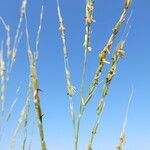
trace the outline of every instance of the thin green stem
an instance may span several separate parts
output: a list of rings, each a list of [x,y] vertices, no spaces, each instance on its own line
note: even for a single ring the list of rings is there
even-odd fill
[[[76,135],[75,146],[75,150],[79,149],[78,148],[79,135],[80,123],[81,119],[83,112],[82,114],[83,109],[82,105],[83,107],[82,100],[84,87],[85,75],[86,75],[87,61],[87,51],[85,48],[84,57],[84,62],[83,67],[82,78],[81,82],[80,95],[80,99],[79,112],[77,122]]]
[[[41,107],[39,102],[34,102],[35,106],[36,113],[37,117],[38,121],[37,119],[38,123],[39,131],[40,132],[41,144],[42,150],[47,150],[46,145],[44,138],[44,133],[42,121],[42,117],[43,115],[41,111]]]
[[[22,150],[25,150],[25,148],[27,137],[27,127],[29,118],[29,114],[30,110],[31,101],[32,87],[31,80],[29,80],[29,85],[27,97],[26,105],[26,109],[24,123],[24,130],[23,141],[21,147]]]
[[[81,81],[80,94],[80,99],[79,110],[77,122],[76,132],[75,149],[76,150],[78,149],[79,134],[81,118],[83,114],[85,108],[83,106],[83,94],[85,78],[87,67],[87,55],[88,51],[91,51],[92,49],[90,45],[91,37],[91,24],[96,21],[93,19],[93,15],[94,5],[93,7],[94,1],[92,0],[86,0],[86,7],[85,9],[86,17],[85,21],[86,25],[85,29],[86,33],[85,32],[84,48],[85,46],[84,53],[84,59],[82,75]]]
[[[92,150],[91,147],[96,133],[99,123],[100,117],[102,115],[98,115],[96,120],[94,124],[94,126],[92,131],[91,136],[88,143],[87,150]]]
[[[70,97],[69,95],[70,109],[70,113],[73,127],[74,137],[74,143],[76,140],[76,125],[75,114],[74,110],[73,97]]]

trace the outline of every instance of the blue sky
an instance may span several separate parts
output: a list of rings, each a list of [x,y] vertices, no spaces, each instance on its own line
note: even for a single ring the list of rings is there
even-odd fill
[[[130,22],[132,26],[125,47],[126,57],[119,62],[117,74],[113,81],[108,95],[98,131],[93,144],[93,149],[97,150],[101,149],[106,150],[114,149],[118,142],[124,118],[126,106],[131,92],[132,85],[134,85],[134,93],[130,108],[127,130],[126,129],[127,139],[125,150],[150,150],[150,126],[149,107],[150,105],[148,89],[150,89],[150,74],[149,67],[150,46],[149,41],[150,29],[149,31],[150,23],[149,17],[150,11],[150,1],[146,0],[140,1],[133,0],[133,4],[131,10],[133,9],[133,15]],[[55,0],[49,1],[36,1],[28,0],[27,11],[31,44],[31,49],[35,50],[35,41],[39,20],[40,9],[42,4],[44,5],[43,27],[42,28],[39,52],[38,69],[38,77],[40,82],[40,86],[43,91],[41,94],[41,103],[44,115],[43,121],[48,149],[59,150],[69,150],[73,149],[73,131],[70,119],[69,102],[66,92],[66,86],[63,59],[63,55],[62,46],[58,29],[58,20]],[[79,98],[78,93],[80,85],[84,51],[83,46],[83,42],[85,30],[84,20],[85,14],[85,1],[82,2],[78,0],[74,1],[64,0],[60,0],[60,5],[66,29],[66,36],[69,53],[69,60],[73,84],[76,86],[77,92],[74,101],[76,110],[78,110]],[[84,96],[86,96],[89,87],[98,64],[98,52],[102,50],[110,35],[112,29],[119,17],[123,6],[124,0],[103,0],[99,1],[95,1],[94,17],[96,22],[93,26],[93,30],[91,42],[93,50],[88,56],[88,66],[85,84]],[[15,64],[14,64],[9,84],[6,107],[7,112],[12,101],[15,97],[15,91],[22,80],[21,88],[16,106],[10,121],[5,127],[2,141],[0,143],[1,150],[9,150],[9,145],[12,138],[12,133],[15,128],[19,114],[24,105],[27,91],[29,68],[29,64],[25,46],[25,35],[23,35],[18,51]],[[87,108],[82,119],[80,134],[79,150],[84,150],[96,116],[96,107],[101,95],[102,84],[101,84]],[[13,40],[19,17],[21,1],[17,1],[1,0],[0,10],[0,14],[11,27],[11,36]],[[32,147],[33,150],[40,150],[40,141],[37,127],[35,126]],[[31,133],[32,124],[35,120],[34,106],[32,102],[31,108],[29,128],[27,145],[28,145]],[[17,141],[16,150],[20,149],[20,145],[23,134],[21,127]],[[0,41],[5,40],[6,36],[2,25],[0,25]],[[122,26],[120,33],[112,49],[112,53],[115,48],[125,26]],[[107,73],[109,67],[105,67],[103,74]],[[21,30],[25,33],[24,22]],[[101,79],[105,79],[103,75]]]

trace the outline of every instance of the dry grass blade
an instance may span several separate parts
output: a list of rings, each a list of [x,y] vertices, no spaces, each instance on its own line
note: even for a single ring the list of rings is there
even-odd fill
[[[20,34],[20,31],[23,20],[24,15],[25,15],[27,3],[27,0],[22,0],[21,8],[20,12],[20,16],[18,24],[16,31],[16,33],[14,39],[13,48],[10,52],[9,50],[8,56],[9,54],[8,58],[10,58],[9,64],[10,63],[9,65],[8,63],[7,79],[7,83],[9,79],[9,75],[11,72],[13,64],[15,61],[16,56],[18,48],[18,46],[20,42],[22,35],[22,31]]]
[[[32,88],[31,81],[29,81],[29,86],[27,95],[26,106],[25,118],[24,123],[24,129],[23,142],[21,146],[21,149],[24,150],[25,150],[25,146],[27,137],[27,128],[29,116],[30,106],[31,102]]]
[[[16,32],[15,39],[14,39],[13,52],[17,47],[17,43],[20,31],[20,30],[22,23],[24,15],[25,15],[27,3],[27,0],[22,0],[22,3],[20,12],[20,16],[19,21]]]
[[[28,117],[25,117],[29,114],[27,114],[30,103],[30,95],[32,91],[32,89],[30,87],[30,82],[29,84],[29,88],[27,92],[27,98],[25,104],[25,105],[22,110],[19,117],[18,121],[17,126],[13,134],[13,138],[11,143],[10,148],[12,150],[15,148],[16,140],[17,136],[19,132],[19,130],[24,119],[25,119],[26,122],[26,118]]]
[[[18,48],[18,46],[20,42],[22,36],[22,32],[20,32],[21,27],[23,20],[24,15],[26,11],[27,1],[28,0],[22,0],[21,8],[20,12],[20,16],[18,24],[16,31],[15,38],[14,36],[14,41],[12,50],[8,50],[10,51],[6,54],[8,55],[7,57],[11,59],[8,61],[8,65],[6,66],[8,66],[7,71],[7,83],[9,80],[9,75],[11,72],[13,64],[15,61],[16,56]]]
[[[36,43],[35,54],[35,59],[38,59],[38,50],[39,46],[40,36],[42,25],[43,15],[43,11],[44,7],[42,5],[40,17],[40,22],[39,27],[37,33]]]
[[[11,60],[10,64],[9,73],[11,73],[13,65],[15,61],[17,52],[18,50],[18,46],[21,40],[22,36],[22,31],[19,35],[16,45],[16,48],[15,49],[11,51]],[[9,79],[8,77],[7,82]]]
[[[7,57],[8,59],[6,69],[6,78],[5,89],[6,89],[4,92],[5,94],[5,91],[7,90],[7,85],[9,80],[9,76],[11,72],[13,64],[14,63],[17,51],[17,48],[21,38],[22,34],[21,32],[20,34],[20,30],[23,19],[24,14],[26,10],[26,8],[27,0],[22,0],[22,3],[20,16],[18,26],[17,28],[15,37],[14,42],[13,49],[11,50],[10,32],[10,29],[9,25],[7,25],[2,17],[0,17],[0,19],[2,23],[3,24],[7,34],[6,47],[7,45]],[[4,112],[4,110],[5,100],[2,101],[4,101],[2,107],[2,112]],[[4,96],[1,98],[6,99],[6,98],[4,97]]]
[[[57,1],[57,9],[58,13],[59,25],[59,30],[61,34],[62,43],[63,45],[64,59],[64,63],[66,76],[66,80],[68,93],[70,104],[70,109],[71,117],[73,125],[74,131],[75,133],[75,118],[74,107],[73,100],[73,96],[75,93],[75,87],[72,85],[71,80],[70,71],[68,61],[68,52],[66,44],[65,33],[65,28],[63,23],[63,19],[61,15],[59,4],[58,0]]]
[[[29,143],[29,150],[31,150],[31,149],[33,138],[35,125],[35,121],[34,119],[31,131],[31,135]]]
[[[15,104],[17,103],[18,97],[19,92],[21,87],[21,84],[20,84],[16,91],[16,97],[13,101],[10,108],[6,118],[7,123],[11,117],[12,113],[14,109]]]
[[[25,116],[25,111],[26,105],[22,110],[19,117],[18,121],[17,126],[13,134],[13,138],[11,144],[10,145],[10,149],[13,150],[15,146],[16,142],[16,140],[20,127]]]
[[[128,103],[126,110],[125,117],[122,130],[121,133],[118,145],[117,144],[116,150],[123,150],[123,148],[126,142],[126,129],[128,121],[128,115],[131,102],[133,95],[133,86],[132,89],[131,94],[129,98]]]

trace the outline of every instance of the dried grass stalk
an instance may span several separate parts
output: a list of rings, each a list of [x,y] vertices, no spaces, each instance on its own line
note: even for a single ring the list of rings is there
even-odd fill
[[[116,37],[121,26],[125,20],[126,14],[128,10],[128,7],[127,9],[125,8],[124,8],[120,18],[119,20],[113,29],[112,35],[110,37],[106,45],[103,50],[99,53],[99,58],[100,62],[93,79],[92,83],[87,96],[85,99],[85,103],[83,104],[87,105],[91,99],[93,95],[95,89],[98,83],[99,78],[101,74],[103,68],[105,64],[109,64],[109,63],[106,59],[107,54],[110,52],[112,45]]]
[[[24,150],[25,150],[25,146],[27,137],[27,127],[29,119],[29,117],[30,107],[31,101],[32,97],[31,99],[32,93],[32,88],[31,81],[29,81],[29,86],[27,94],[26,107],[25,114],[24,125],[24,129],[23,142],[21,146],[21,149]]]
[[[44,136],[43,124],[42,119],[43,115],[41,110],[40,101],[39,90],[40,92],[39,86],[39,82],[37,76],[37,68],[36,70],[37,58],[39,57],[35,57],[38,55],[33,55],[31,50],[30,47],[29,40],[29,36],[27,24],[27,18],[25,14],[26,27],[26,31],[27,43],[27,51],[29,59],[30,65],[30,75],[32,84],[33,92],[34,103],[37,119],[38,125],[40,136],[41,142],[41,146],[42,150],[46,150],[47,148],[46,149],[46,144]]]
[[[91,30],[91,25],[94,21],[95,23],[95,19],[93,19],[93,15],[94,5],[94,0],[86,0],[86,15],[85,19],[86,25],[86,32],[85,37],[84,44],[83,44],[85,48],[85,50],[90,51],[93,49],[91,47],[90,44],[91,39],[90,41],[92,31]]]
[[[27,138],[27,128],[29,116],[30,107],[31,99],[31,92],[30,92],[27,98],[28,99],[27,104],[26,112],[24,124],[24,134],[23,141],[21,149],[24,150],[25,148],[25,146]],[[40,23],[37,33],[36,43],[36,47],[34,55],[34,59],[37,60],[38,58],[38,50],[40,38],[40,34],[42,25],[43,13],[43,8],[44,8],[42,5],[40,16]],[[32,85],[31,83],[29,87],[30,91],[32,91]]]
[[[80,103],[78,117],[76,130],[76,134],[75,149],[77,150],[78,148],[79,135],[80,123],[82,115],[83,109],[82,111],[83,103],[83,95],[84,85],[86,72],[87,66],[87,52],[93,51],[92,50],[92,48],[90,44],[91,44],[91,32],[92,34],[91,28],[91,24],[96,21],[93,18],[94,2],[94,0],[86,0],[86,12],[85,10],[86,14],[85,21],[86,25],[85,30],[86,31],[84,43],[85,50],[84,51],[84,61],[83,66],[82,77],[80,91]]]
[[[106,59],[107,56],[110,52],[112,46],[118,34],[120,28],[123,23],[124,23],[127,12],[131,3],[131,1],[126,1],[120,17],[114,28],[110,37],[104,48],[99,54],[99,65],[94,76],[93,80],[86,98],[84,100],[83,97],[84,82],[85,78],[87,61],[87,51],[91,51],[92,49],[90,44],[91,34],[91,24],[96,21],[93,19],[94,1],[95,0],[86,0],[86,15],[85,19],[86,25],[86,32],[84,42],[85,51],[84,56],[84,61],[83,68],[81,85],[80,90],[80,100],[79,111],[77,120],[77,124],[72,118],[75,131],[75,150],[79,149],[78,148],[79,133],[80,123],[81,118],[85,109],[87,105],[90,101],[98,84],[98,81],[105,64],[111,64]],[[94,125],[90,139],[88,143],[88,148],[86,149],[91,150],[92,143],[98,127],[99,123],[99,121],[104,105],[105,98],[108,92],[109,87],[112,79],[116,72],[116,68],[117,66],[118,60],[120,57],[124,57],[125,54],[123,50],[124,43],[123,39],[119,44],[118,48],[114,54],[114,56],[110,70],[106,78],[106,82],[102,93],[102,98],[100,102],[99,103],[97,110],[97,119]],[[66,45],[65,34],[65,29],[60,11],[58,0],[57,1],[57,6],[59,21],[59,29],[61,33],[61,35],[63,46],[64,56],[64,60],[66,75],[67,82],[68,94],[72,99],[73,96],[75,91],[74,86],[72,86],[70,78],[70,73],[68,63],[68,53]],[[74,113],[72,105],[70,105],[71,114],[74,118]]]
[[[18,95],[20,91],[21,85],[22,84],[20,84],[16,91],[16,97],[13,101],[10,108],[6,118],[7,123],[11,117],[12,113],[14,109],[14,107],[18,100]]]
[[[133,86],[132,89],[130,97],[128,101],[128,104],[126,110],[125,117],[122,130],[121,133],[118,145],[117,144],[116,150],[123,150],[124,146],[126,143],[126,131],[128,120],[128,115],[131,102],[133,95]]]
[[[25,116],[25,114],[26,106],[24,107],[23,108],[20,114],[18,121],[17,126],[14,132],[13,133],[13,138],[10,145],[10,149],[13,150],[15,148],[16,140],[19,130],[21,126],[23,120]]]
[[[26,8],[27,0],[22,0],[22,3],[20,16],[18,26],[17,28],[15,37],[14,42],[13,48],[11,51],[11,45],[10,30],[10,26],[6,24],[3,18],[1,16],[0,19],[6,31],[7,35],[6,43],[7,49],[7,59],[9,60],[7,60],[5,78],[6,78],[5,88],[4,93],[6,92],[9,79],[9,78],[12,68],[14,62],[16,57],[18,44],[20,43],[20,38],[21,40],[22,33],[20,33],[20,30],[23,19],[24,14],[26,10]],[[4,112],[4,108],[6,97],[7,96],[3,96],[2,99],[3,99],[2,108],[2,113]]]
[[[31,150],[31,149],[33,138],[35,125],[35,120],[33,120],[33,125],[32,126],[30,138],[29,143],[29,150]]]
[[[30,104],[30,96],[32,92],[31,86],[31,82],[29,80],[29,87],[27,93],[27,98],[25,104],[25,105],[22,110],[19,117],[18,121],[17,126],[13,134],[13,137],[10,147],[12,150],[15,148],[16,140],[17,136],[19,132],[19,130],[24,119],[25,119],[25,123],[28,123],[26,121],[28,113],[29,109],[28,111]]]
[[[14,52],[17,47],[17,43],[20,31],[20,30],[22,23],[24,15],[25,15],[27,3],[27,0],[22,0],[21,8],[20,13],[19,23],[18,24],[15,37],[13,46],[13,50]]]
[[[119,58],[124,57],[125,52],[124,52],[123,48],[125,43],[124,41],[121,41],[119,44],[117,49],[115,53],[114,54],[112,64],[110,69],[108,73],[106,78],[106,82],[103,89],[102,93],[102,97],[98,105],[97,112],[97,118],[94,124],[94,126],[92,130],[91,136],[88,142],[87,149],[87,150],[91,150],[92,148],[92,143],[96,134],[99,124],[100,118],[102,113],[102,109],[103,111],[106,96],[107,96],[110,85],[111,82],[116,73],[117,67],[118,62]]]
[[[75,114],[74,110],[73,97],[75,93],[75,88],[72,84],[71,82],[71,78],[69,66],[68,59],[68,52],[66,44],[65,33],[65,29],[62,16],[61,15],[59,4],[58,0],[57,1],[57,9],[58,13],[59,25],[59,30],[61,34],[62,43],[63,45],[64,61],[65,71],[66,75],[66,79],[67,89],[68,93],[67,93],[69,97],[70,105],[70,110],[72,122],[74,130],[75,133]]]

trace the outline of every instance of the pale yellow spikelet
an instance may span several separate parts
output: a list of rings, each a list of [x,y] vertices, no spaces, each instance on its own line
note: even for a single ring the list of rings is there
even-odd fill
[[[132,2],[132,0],[125,0],[125,9],[128,9]]]
[[[60,32],[64,32],[65,30],[65,28],[61,23],[59,29]]]
[[[122,59],[125,55],[124,46],[125,45],[125,41],[121,41],[118,46],[118,54]]]

